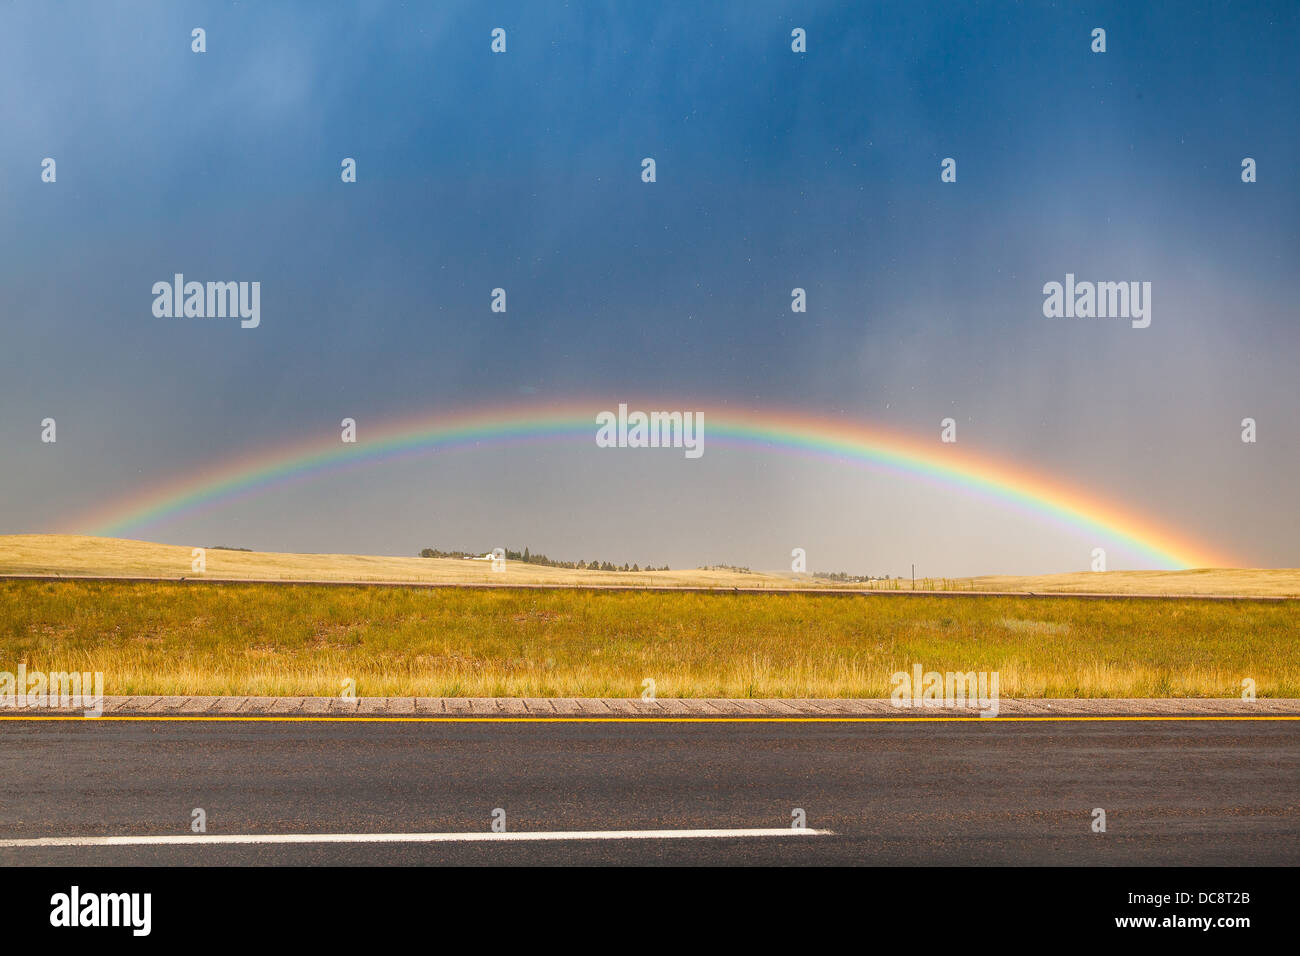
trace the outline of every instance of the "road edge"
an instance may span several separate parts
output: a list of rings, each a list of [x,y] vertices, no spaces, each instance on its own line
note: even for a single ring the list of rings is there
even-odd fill
[[[103,697],[102,713],[106,716],[181,716],[236,717],[244,716],[323,717],[671,718],[775,718],[840,717],[920,718],[940,716],[979,717],[982,710],[973,702],[967,707],[903,707],[888,699],[855,699],[611,698],[507,698],[171,696],[140,695]],[[1232,698],[1073,699],[1002,699],[997,702],[996,717],[1199,717],[1300,716],[1300,699],[1270,698],[1247,700]],[[0,716],[81,715],[88,709],[82,706],[5,707],[0,703]]]

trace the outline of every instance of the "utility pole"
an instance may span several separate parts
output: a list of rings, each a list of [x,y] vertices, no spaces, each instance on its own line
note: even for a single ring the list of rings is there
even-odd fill
[[[915,575],[915,565],[913,562],[911,566],[912,578],[912,590],[916,590]]]

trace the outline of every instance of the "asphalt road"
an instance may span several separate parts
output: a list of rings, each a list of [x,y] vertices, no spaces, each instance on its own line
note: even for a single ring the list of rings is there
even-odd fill
[[[205,809],[209,834],[489,832],[493,809],[503,807],[510,832],[722,828],[787,828],[793,807],[805,810],[808,828],[833,830],[832,836],[524,842],[69,847],[0,847],[0,865],[231,864],[1021,864],[1272,865],[1300,863],[1300,722],[1130,722],[1021,723],[1002,720],[940,723],[479,723],[74,721],[0,720],[0,838],[189,834],[192,808]],[[1106,810],[1106,833],[1093,833],[1093,807]]]

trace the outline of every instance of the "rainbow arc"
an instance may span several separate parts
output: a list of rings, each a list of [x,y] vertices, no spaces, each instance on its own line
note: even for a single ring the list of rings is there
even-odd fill
[[[1156,565],[1174,568],[1232,566],[1235,562],[1183,534],[1141,514],[1012,461],[981,457],[934,439],[924,441],[879,427],[793,411],[739,410],[724,407],[703,408],[705,450],[724,446],[835,460],[916,479],[988,501],[1129,552]],[[594,442],[597,414],[608,402],[508,406],[407,419],[364,428],[356,445],[339,442],[338,434],[268,449],[145,490],[82,519],[71,530],[105,536],[126,536],[271,490],[325,474],[394,459],[491,446],[568,440]],[[640,403],[634,407],[649,409],[680,406]]]

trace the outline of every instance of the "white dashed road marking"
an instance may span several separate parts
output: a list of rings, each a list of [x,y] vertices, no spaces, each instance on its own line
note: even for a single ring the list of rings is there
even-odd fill
[[[833,835],[833,831],[804,828],[774,828],[554,831],[431,833],[399,833],[251,834],[194,834],[115,836],[94,836],[0,839],[0,848],[247,844],[504,842],[675,839],[756,838],[778,838]]]

